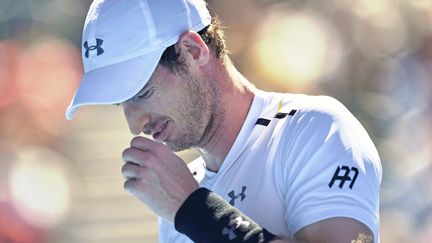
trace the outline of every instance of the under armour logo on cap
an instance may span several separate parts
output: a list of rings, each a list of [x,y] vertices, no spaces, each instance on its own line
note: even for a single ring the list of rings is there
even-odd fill
[[[85,47],[85,52],[84,56],[87,58],[89,58],[89,52],[95,50],[96,50],[96,55],[98,56],[104,53],[104,49],[101,47],[103,43],[103,40],[98,38],[96,38],[96,45],[89,46],[88,41],[85,41],[83,45],[84,49]]]

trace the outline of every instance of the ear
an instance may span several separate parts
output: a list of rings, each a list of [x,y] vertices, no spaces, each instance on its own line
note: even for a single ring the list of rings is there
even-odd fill
[[[178,42],[177,43],[177,47],[180,48],[181,52],[183,52],[189,56],[192,61],[197,63],[199,66],[203,66],[207,64],[209,60],[210,56],[210,53],[208,47],[201,38],[198,33],[191,31],[187,31],[181,35]]]

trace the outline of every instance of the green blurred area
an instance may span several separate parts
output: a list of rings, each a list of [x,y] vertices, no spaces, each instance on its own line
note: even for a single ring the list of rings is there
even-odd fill
[[[432,2],[427,0],[346,0],[312,1],[214,0],[208,1],[210,8],[224,21],[227,44],[234,62],[243,74],[259,88],[272,91],[330,95],[344,103],[365,126],[379,150],[384,170],[381,192],[381,243],[410,242],[432,242],[432,147]],[[74,94],[82,74],[81,53],[81,33],[86,13],[91,1],[77,0],[26,0],[22,1],[0,0],[0,242],[157,242],[156,216],[122,190],[121,153],[131,138],[121,108],[100,106],[82,108],[73,122],[64,120],[64,112]],[[193,150],[179,153],[188,162],[197,155]]]

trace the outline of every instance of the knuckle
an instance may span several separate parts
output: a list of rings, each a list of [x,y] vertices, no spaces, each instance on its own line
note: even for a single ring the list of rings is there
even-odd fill
[[[122,158],[125,163],[137,164],[142,164],[145,158],[145,153],[137,149],[133,148],[127,148],[123,153]]]
[[[146,167],[141,166],[131,163],[127,163],[122,166],[122,174],[125,178],[129,180],[132,179],[140,179],[145,178],[146,174],[147,176],[147,171]]]
[[[133,177],[135,177],[135,173],[134,172],[130,167],[130,165],[125,164],[122,168],[122,174],[125,179],[135,178]]]
[[[139,146],[139,144],[141,144],[143,138],[138,136],[137,136],[133,138],[130,143],[130,146],[133,147]]]
[[[123,165],[121,169],[123,175],[127,174],[129,169],[129,167],[128,163],[127,163]]]
[[[129,190],[131,186],[131,185],[130,181],[132,180],[126,180],[123,185],[123,186],[125,190]]]
[[[126,148],[128,149],[123,150],[122,154],[122,158],[125,162],[127,158],[128,158],[130,149],[131,148]]]
[[[133,193],[135,190],[137,184],[137,180],[135,179],[130,179],[125,181],[123,186],[126,191]]]
[[[124,190],[127,192],[131,193],[132,195],[132,191],[131,186],[129,180],[127,181],[125,181],[123,185]]]
[[[146,161],[146,157],[145,153],[139,152],[141,151],[136,151],[133,158],[130,162],[135,165],[138,166],[144,165]]]

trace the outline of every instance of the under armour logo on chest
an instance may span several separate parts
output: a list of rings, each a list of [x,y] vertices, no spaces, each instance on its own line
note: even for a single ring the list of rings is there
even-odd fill
[[[224,235],[228,235],[228,239],[231,240],[235,239],[237,236],[234,231],[237,229],[238,229],[243,226],[244,227],[249,227],[250,223],[251,222],[242,219],[242,217],[238,216],[240,217],[235,218],[235,220],[234,224],[227,226],[229,227],[224,227],[222,233]]]
[[[235,200],[239,198],[240,198],[240,201],[243,201],[246,197],[245,190],[246,192],[246,186],[242,186],[242,192],[236,195],[233,189],[232,191],[228,193],[228,195],[231,199],[229,203],[234,206],[235,204]]]
[[[84,57],[89,58],[89,54],[91,50],[92,51],[96,50],[96,55],[98,56],[104,53],[104,49],[101,47],[103,43],[103,40],[98,38],[96,38],[96,45],[91,45],[90,47],[88,41],[85,41],[83,45],[83,46],[85,49]]]

